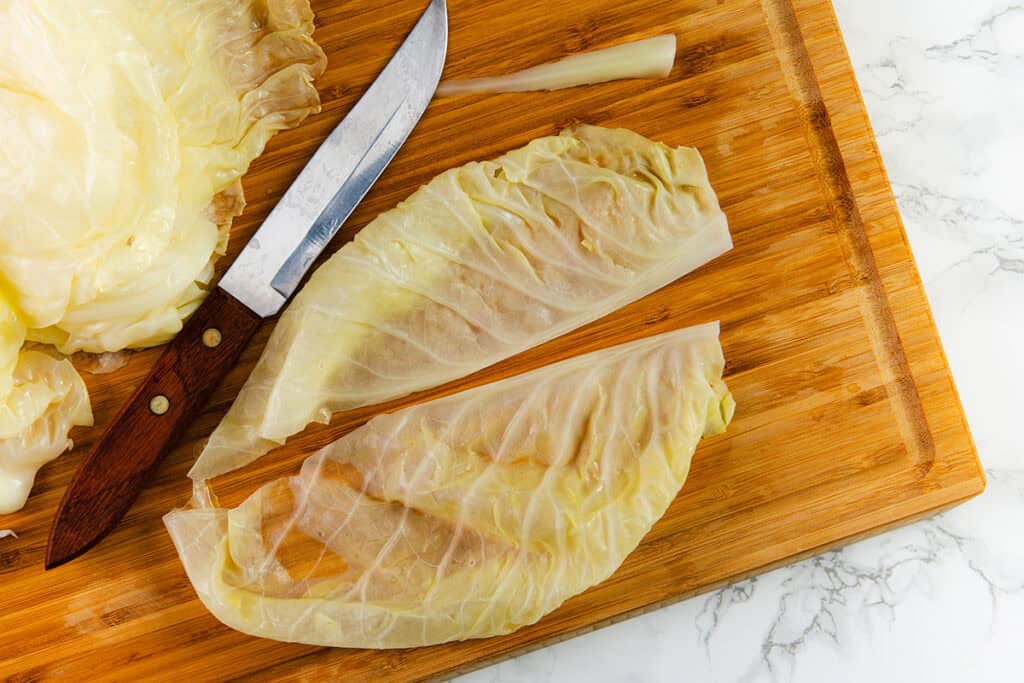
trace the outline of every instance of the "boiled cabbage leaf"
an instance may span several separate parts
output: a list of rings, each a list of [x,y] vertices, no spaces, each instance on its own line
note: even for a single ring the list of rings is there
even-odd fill
[[[15,512],[25,504],[39,468],[73,446],[67,435],[72,427],[92,425],[92,414],[85,385],[68,359],[59,359],[37,350],[22,348],[26,334],[26,327],[0,287],[0,514]]]
[[[266,484],[235,509],[219,509],[209,502],[167,514],[164,520],[194,588],[207,608],[222,622],[245,633],[286,641],[340,647],[399,648],[504,634],[540,619],[568,598],[611,576],[681,490],[699,439],[722,432],[732,417],[734,402],[721,378],[724,362],[715,324],[667,333],[567,360],[529,373],[377,417],[307,459],[297,475]]]
[[[379,216],[317,270],[282,316],[260,360],[231,409],[211,437],[189,476],[202,481],[249,463],[313,421],[326,422],[337,411],[378,403],[459,378],[590,322],[656,290],[731,248],[729,231],[697,150],[669,147],[628,131],[581,125],[556,136],[542,138],[492,161],[471,164],[442,173],[396,208]]]
[[[18,362],[11,376],[11,388],[0,405],[0,422],[7,431],[0,432],[0,514],[15,512],[24,506],[39,468],[70,448],[73,444],[67,435],[73,426],[89,426],[93,420],[85,385],[69,360],[56,358],[36,350],[24,350],[18,356]]]

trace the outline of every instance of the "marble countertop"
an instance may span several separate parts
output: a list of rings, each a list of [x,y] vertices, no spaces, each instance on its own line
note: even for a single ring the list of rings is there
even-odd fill
[[[586,680],[590,683],[629,681],[989,681],[1020,680],[1024,654],[1024,460],[1019,439],[1008,426],[1020,423],[1020,382],[1024,375],[1024,228],[1024,5],[997,0],[833,0],[948,357],[989,481],[985,494],[948,513],[467,675],[459,683],[499,683]]]

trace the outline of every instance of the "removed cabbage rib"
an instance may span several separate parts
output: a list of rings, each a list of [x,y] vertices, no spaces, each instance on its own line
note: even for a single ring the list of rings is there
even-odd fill
[[[252,375],[189,474],[194,479],[203,480],[245,465],[314,421],[327,422],[333,412],[382,402],[459,378],[606,315],[694,270],[731,247],[729,232],[697,150],[667,147],[628,131],[583,126],[535,141],[494,161],[470,164],[441,174],[395,209],[378,217],[320,268],[285,311]]]
[[[567,57],[554,62],[537,66],[509,75],[442,82],[437,89],[437,96],[448,96],[473,93],[517,92],[545,90],[549,91],[624,79],[651,78],[665,78],[670,72],[674,63],[676,47],[676,36],[668,34]]]
[[[251,635],[325,646],[373,648],[411,647],[504,634],[536,621],[570,597],[611,576],[681,490],[699,439],[725,431],[735,404],[721,378],[724,364],[716,323],[660,335],[578,357],[525,374],[378,417],[309,458],[297,476],[266,484],[235,509],[202,508],[173,511],[163,518],[193,585],[206,607],[225,624]]]

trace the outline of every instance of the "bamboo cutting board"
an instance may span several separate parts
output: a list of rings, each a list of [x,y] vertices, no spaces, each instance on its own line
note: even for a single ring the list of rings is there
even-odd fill
[[[330,427],[312,429],[285,447],[287,466],[262,465],[216,485],[223,503],[236,504],[264,477],[282,473],[309,452],[379,412],[531,369],[571,355],[709,320],[721,319],[728,381],[739,406],[729,432],[699,447],[689,481],[666,515],[610,580],[569,601],[537,624],[505,637],[402,651],[332,650],[251,638],[222,626],[198,603],[163,529],[160,515],[189,499],[188,466],[252,366],[271,328],[269,323],[117,530],[88,555],[50,573],[41,570],[49,522],[65,486],[86,451],[156,358],[156,351],[137,353],[115,374],[88,376],[98,427],[74,434],[79,448],[44,469],[26,509],[0,522],[19,531],[20,539],[0,541],[0,678],[97,680],[110,678],[403,680],[444,676],[579,632],[955,504],[982,491],[984,479],[896,209],[829,0],[594,0],[554,3],[544,0],[450,0],[451,46],[446,77],[489,75],[553,59],[566,53],[669,32],[680,36],[676,67],[668,80],[608,84],[558,92],[439,99],[333,246],[445,168],[501,153],[576,121],[627,127],[661,141],[700,147],[732,228],[736,249],[700,271],[592,325],[451,385],[380,407],[341,414]],[[263,218],[311,153],[385,63],[426,3],[422,0],[319,0],[317,36],[332,64],[319,83],[325,110],[297,130],[278,135],[244,180],[250,207],[236,225],[234,252]]]

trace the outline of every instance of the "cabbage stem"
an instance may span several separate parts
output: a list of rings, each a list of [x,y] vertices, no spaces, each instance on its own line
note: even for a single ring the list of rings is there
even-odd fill
[[[549,91],[625,79],[667,77],[674,63],[676,46],[676,35],[668,34],[590,52],[569,56],[557,61],[533,67],[509,75],[442,82],[436,91],[439,97],[473,93],[521,92],[545,90]]]

